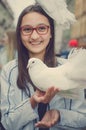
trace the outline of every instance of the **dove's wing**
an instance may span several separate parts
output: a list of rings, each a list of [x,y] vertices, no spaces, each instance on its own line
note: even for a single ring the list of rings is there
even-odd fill
[[[82,89],[78,88],[80,89],[75,88],[74,89],[63,91],[61,91],[57,93],[59,96],[71,99],[78,99],[79,100],[80,98],[80,100],[84,98],[83,92],[83,89],[81,88]],[[83,96],[81,96],[82,94]],[[83,98],[81,98],[81,97],[82,97]]]
[[[73,14],[67,9],[67,5],[65,1],[66,0],[49,0],[49,2],[46,2],[46,0],[36,0],[43,8],[47,14],[55,20],[57,24],[64,24],[71,23],[75,21],[75,17],[74,14]]]
[[[74,57],[69,58],[67,61],[67,62],[60,66],[52,68],[50,68],[44,65],[44,63],[40,60],[36,60],[39,62],[34,62],[37,64],[34,64],[31,68],[29,72],[30,72],[30,76],[32,81],[39,89],[44,90],[48,89],[49,87],[54,86],[61,90],[67,90],[75,88],[86,88],[86,50],[84,49],[80,49],[76,55],[74,55]]]
[[[32,73],[32,75],[30,74],[31,79],[35,86],[41,90],[44,91],[46,91],[49,87],[54,86],[58,88],[60,90],[67,90],[78,87],[78,86],[80,87],[81,85],[75,81],[70,79],[69,77],[68,79],[67,73],[69,64],[66,64],[68,65],[52,68],[44,68],[43,70],[43,67],[41,71],[40,69],[38,74],[36,74]],[[36,68],[37,70],[37,67]]]
[[[31,77],[32,81],[35,85],[35,86],[44,91],[48,89],[49,87],[54,86],[58,88],[64,90],[68,88],[64,88],[64,83],[65,81],[67,85],[67,81],[64,76],[62,78],[62,73],[58,73],[60,72],[56,70],[59,68],[45,68],[47,69],[43,69],[38,75],[34,75]],[[62,79],[63,78],[65,79]]]
[[[72,80],[76,80],[80,81],[78,80],[85,82],[86,82],[86,49],[84,49],[80,48],[82,49],[77,49],[76,51],[76,48],[74,54],[70,55],[69,60],[70,64],[70,68],[71,68],[68,73],[68,77],[72,79]]]

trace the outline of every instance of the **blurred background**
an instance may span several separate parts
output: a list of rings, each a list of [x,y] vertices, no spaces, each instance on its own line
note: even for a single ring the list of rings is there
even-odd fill
[[[7,35],[7,31],[10,30],[12,30],[11,31],[10,35],[12,39],[13,39],[11,35],[13,30],[14,31],[15,31],[17,20],[20,13],[23,9],[24,8],[30,4],[35,2],[34,1],[34,0],[16,0],[0,0],[0,65],[1,63],[0,68],[7,62],[13,58],[15,58],[17,55],[16,48],[16,43],[12,43],[10,44],[15,44],[14,46],[8,47],[7,47],[9,44],[11,40],[9,40],[7,44],[6,39],[7,41],[9,36]],[[69,42],[71,39],[75,39],[77,40],[79,44],[77,45],[82,46],[84,46],[86,49],[86,0],[66,0],[68,5],[68,9],[75,14],[75,16],[77,20],[77,22],[76,22],[68,28],[64,29],[64,30],[60,27],[58,28],[57,33],[57,42],[55,46],[55,50],[57,55],[61,54],[63,52],[69,49]],[[9,50],[12,50],[12,53],[14,48],[15,52],[15,54],[8,54]],[[16,55],[7,60],[6,55]],[[5,53],[3,55],[3,52],[7,52]],[[8,50],[8,52],[5,51]],[[12,47],[12,49],[10,48]]]

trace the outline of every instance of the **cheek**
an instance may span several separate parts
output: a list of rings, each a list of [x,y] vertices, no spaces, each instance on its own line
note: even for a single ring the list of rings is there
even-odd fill
[[[51,38],[51,34],[49,34],[45,36],[44,39],[47,44],[48,44]]]
[[[26,41],[28,41],[28,37],[26,36],[21,35],[21,40],[25,42]]]
[[[21,36],[22,43],[28,50],[28,38],[24,36],[25,37]]]
[[[23,44],[26,44],[24,43],[28,42],[28,37],[26,36],[22,36],[21,34],[21,39]]]

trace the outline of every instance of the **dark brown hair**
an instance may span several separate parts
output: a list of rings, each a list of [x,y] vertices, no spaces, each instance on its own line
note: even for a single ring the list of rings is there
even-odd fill
[[[26,90],[27,88],[27,84],[28,80],[30,83],[30,80],[27,69],[26,68],[28,61],[29,57],[30,58],[28,54],[28,51],[23,44],[21,39],[20,32],[20,28],[22,20],[23,17],[27,14],[31,12],[37,12],[45,16],[45,18],[46,16],[50,24],[52,38],[50,40],[48,46],[47,46],[45,55],[44,60],[45,64],[46,64],[51,67],[55,66],[55,61],[54,46],[54,23],[53,19],[46,14],[44,10],[39,6],[41,5],[36,4],[34,5],[32,5],[25,8],[20,15],[19,19],[18,20],[16,31],[17,36],[18,50],[18,78],[17,83],[19,88],[22,89]]]

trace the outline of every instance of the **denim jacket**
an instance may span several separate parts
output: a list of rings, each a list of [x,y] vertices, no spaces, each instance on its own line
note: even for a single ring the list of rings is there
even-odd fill
[[[18,69],[17,60],[13,60],[3,67],[3,69],[1,75],[1,111],[2,117],[1,121],[6,130],[38,130],[38,128],[35,128],[35,124],[39,119],[37,108],[33,109],[31,106],[29,98],[23,91],[19,89],[16,82],[17,80],[18,73]],[[56,109],[60,111],[60,120],[56,125],[49,129],[52,130],[82,130],[82,128],[86,128],[86,100],[83,98],[83,100],[77,99],[79,100],[73,99],[67,99],[62,97],[58,95],[56,95],[51,101],[49,104],[49,108],[52,109]],[[30,89],[31,96],[34,92],[33,87],[28,83],[28,86]],[[83,97],[84,97],[84,90],[80,90],[80,95]]]

